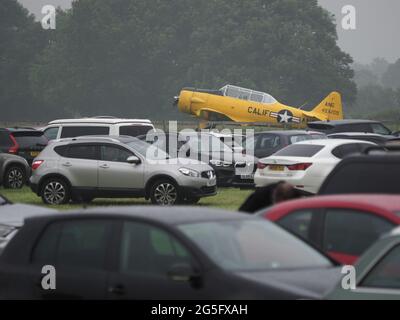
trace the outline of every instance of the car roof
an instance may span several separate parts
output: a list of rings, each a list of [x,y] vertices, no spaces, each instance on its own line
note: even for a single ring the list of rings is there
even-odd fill
[[[308,140],[301,141],[294,144],[292,145],[300,145],[298,144],[305,145],[322,145],[330,147],[338,146],[342,144],[359,143],[375,145],[374,143],[367,141],[360,140],[344,139],[334,139],[329,139]]]
[[[0,206],[0,224],[11,226],[18,227],[22,226],[25,219],[38,216],[45,216],[51,213],[59,213],[54,209],[46,208],[39,206],[23,204],[14,204],[11,203]]]
[[[338,120],[320,121],[315,121],[308,123],[311,124],[320,124],[334,126],[339,125],[350,124],[369,123],[379,123],[381,122],[372,120],[364,119],[344,119],[342,120]]]
[[[30,127],[9,127],[4,129],[10,132],[38,132],[38,130]]]
[[[127,143],[136,141],[145,142],[143,141],[131,136],[123,136],[125,135],[120,136],[98,135],[91,135],[89,136],[84,136],[68,138],[64,138],[52,141],[55,143],[59,142],[61,143],[66,142],[79,143],[83,143],[90,142],[88,143],[101,142],[106,142]]]
[[[128,206],[124,207],[99,207],[87,209],[83,209],[76,211],[71,211],[63,213],[58,213],[54,215],[48,215],[48,217],[55,218],[59,217],[63,219],[68,218],[85,217],[83,215],[101,217],[137,218],[159,222],[169,225],[173,225],[191,223],[196,223],[212,221],[226,221],[250,219],[254,219],[255,217],[246,214],[228,211],[226,210],[196,207],[173,206],[169,207],[153,206]]]
[[[89,118],[69,119],[62,119],[54,120],[48,123],[49,125],[58,124],[111,124],[128,123],[143,124],[147,124],[152,125],[151,121],[148,119],[125,119],[121,118],[105,117],[87,117]]]
[[[287,136],[294,135],[301,135],[316,134],[323,135],[323,133],[318,132],[310,130],[274,130],[270,131],[267,131],[255,132],[254,135],[268,134],[268,133],[280,135],[289,135]]]
[[[378,194],[341,194],[337,195],[324,195],[292,200],[276,205],[283,207],[288,206],[292,206],[301,207],[309,205],[316,205],[321,204],[328,202],[335,202],[348,203],[354,205],[367,205],[372,206],[379,207],[392,212],[400,211],[400,195]]]
[[[185,137],[190,136],[197,136],[206,135],[211,136],[216,138],[218,137],[214,134],[210,132],[192,131],[188,131],[180,132],[170,131],[164,132],[156,130],[157,131],[149,132],[149,133],[145,135],[141,135],[141,137],[148,135],[150,136],[152,135],[154,136],[162,134],[166,136],[170,135],[185,136]]]
[[[243,136],[245,135],[232,133],[230,134],[223,133],[219,132],[211,131],[207,133],[209,134],[219,138],[229,138],[237,136],[238,137],[245,137]]]
[[[333,133],[328,135],[328,137],[335,136],[354,136],[371,137],[377,137],[385,139],[391,139],[386,136],[380,135],[380,134],[364,132],[340,132],[336,133]]]

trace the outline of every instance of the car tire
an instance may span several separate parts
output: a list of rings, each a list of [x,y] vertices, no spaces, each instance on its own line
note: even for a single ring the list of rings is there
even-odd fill
[[[178,186],[172,181],[168,179],[162,179],[155,181],[152,186],[150,192],[150,198],[152,203],[156,205],[161,205],[165,206],[178,204],[181,199],[180,192]]]
[[[52,205],[59,205],[68,203],[70,199],[70,188],[68,184],[65,180],[58,178],[51,178],[46,180],[43,184],[41,191],[41,196],[44,203]]]
[[[4,177],[4,188],[9,189],[21,189],[26,183],[27,177],[26,170],[22,167],[13,165],[6,170]]]

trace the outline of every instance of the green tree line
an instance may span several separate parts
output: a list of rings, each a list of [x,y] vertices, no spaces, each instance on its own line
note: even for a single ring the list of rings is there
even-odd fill
[[[388,62],[382,58],[376,58],[369,64],[354,64],[355,76],[355,80],[358,90],[356,101],[350,111],[350,115],[360,117],[370,118],[382,120],[394,121],[398,122],[400,119],[400,59],[393,63]]]
[[[228,83],[268,92],[285,104],[313,107],[330,92],[336,90],[342,93],[347,108],[356,101],[357,88],[353,80],[352,58],[338,47],[336,29],[332,15],[318,5],[317,0],[86,0],[74,1],[70,10],[57,12],[57,30],[42,30],[39,24],[14,0],[1,0],[0,5],[0,104],[3,117],[15,120],[41,119],[48,120],[57,117],[103,115],[165,119],[183,118],[172,105],[173,97],[184,87],[218,88]]]

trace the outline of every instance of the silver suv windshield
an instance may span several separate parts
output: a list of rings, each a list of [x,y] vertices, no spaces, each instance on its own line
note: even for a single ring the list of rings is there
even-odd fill
[[[169,154],[156,146],[145,142],[138,139],[134,139],[136,140],[128,142],[125,144],[127,145],[139,153],[144,157],[151,160],[169,159],[170,158]]]

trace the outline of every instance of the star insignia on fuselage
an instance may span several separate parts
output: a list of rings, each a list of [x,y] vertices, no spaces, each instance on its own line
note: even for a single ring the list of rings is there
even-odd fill
[[[293,115],[290,111],[286,110],[283,110],[278,113],[278,119],[279,123],[287,123],[292,122]]]
[[[292,112],[286,109],[284,109],[277,112],[270,112],[270,117],[275,118],[276,118],[278,123],[283,123],[281,124],[288,123],[300,123],[301,121],[302,120],[298,117],[295,117]]]

